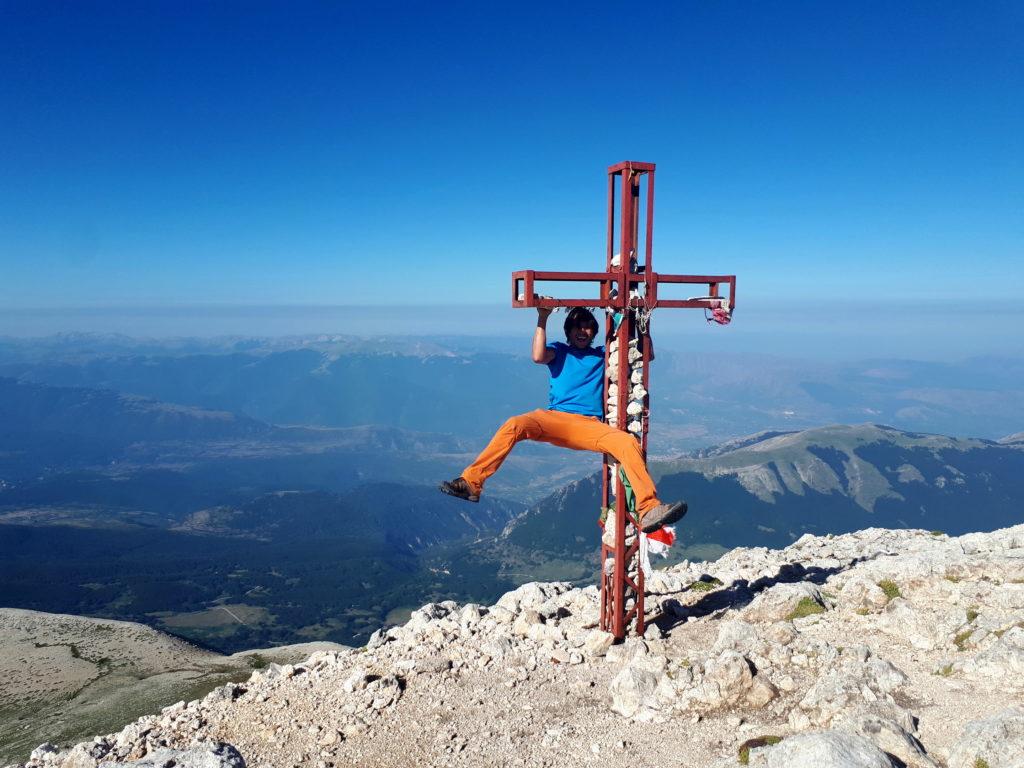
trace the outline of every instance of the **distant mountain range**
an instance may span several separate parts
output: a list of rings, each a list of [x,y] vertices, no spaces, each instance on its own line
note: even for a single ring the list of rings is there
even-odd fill
[[[368,424],[342,428],[276,426],[236,413],[172,404],[106,389],[49,386],[0,377],[0,504],[104,503],[113,510],[127,502],[138,508],[167,511],[167,502],[182,497],[194,509],[282,489],[340,491],[366,483],[433,484],[458,474],[484,443],[448,433],[419,432],[394,426]],[[587,471],[587,466],[567,452],[535,444],[520,447],[488,488],[493,495],[529,503]]]
[[[415,430],[477,436],[495,428],[509,415],[545,405],[546,399],[545,369],[507,354],[479,353],[470,357],[451,354],[404,354],[388,351],[341,354],[301,347],[282,351],[179,355],[133,355],[25,363],[0,363],[0,374],[49,385],[111,389],[168,402],[241,413],[268,423],[342,427],[365,424],[378,424]]]
[[[662,499],[686,499],[691,510],[677,528],[682,545],[714,543],[723,546],[784,546],[805,533],[841,533],[875,526],[935,529],[952,534],[993,529],[1024,521],[1024,443],[1017,434],[999,442],[905,432],[881,425],[869,424],[854,426],[832,426],[798,432],[765,432],[671,461],[651,462]],[[595,545],[595,520],[598,507],[599,477],[595,475],[559,491],[511,523],[504,533],[505,540],[518,546],[563,554],[591,552]]]
[[[274,428],[251,418],[224,411],[214,411],[192,406],[163,403],[145,397],[124,394],[108,389],[39,386],[9,378],[0,378],[0,421],[5,441],[10,445],[15,444],[10,434],[80,436],[120,445],[141,441],[240,439],[265,436],[273,432]]]
[[[546,405],[545,369],[528,361],[525,338],[308,336],[304,337],[152,340],[78,334],[28,340],[0,339],[0,375],[41,384],[112,390],[165,402],[239,414],[270,424],[339,427],[370,424],[452,435],[480,442],[509,415]],[[671,339],[659,343],[658,359],[652,370],[652,451],[666,457],[769,427],[793,431],[828,423],[884,422],[905,430],[999,438],[1010,425],[1024,424],[1024,359],[988,357],[949,362],[879,359],[836,362],[751,355],[697,354]]]

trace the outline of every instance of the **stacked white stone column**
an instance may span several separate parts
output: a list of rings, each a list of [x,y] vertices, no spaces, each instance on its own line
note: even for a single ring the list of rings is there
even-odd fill
[[[619,370],[618,339],[614,337],[608,345],[607,372],[608,382],[605,409],[607,424],[617,428],[619,424],[618,403],[619,387],[624,385],[630,388],[625,415],[627,431],[638,440],[642,439],[648,392],[643,385],[643,362],[638,339],[630,339],[628,352],[629,374],[620,381]],[[604,543],[613,548],[616,522],[615,502],[619,467],[617,463],[609,463],[610,478],[608,478],[612,504],[605,523]],[[637,582],[640,563],[639,549],[628,562],[627,571],[630,579]],[[625,532],[625,544],[628,549],[634,542],[638,533],[635,527],[627,521]],[[627,587],[625,605],[627,612],[636,604],[636,595]],[[614,560],[608,559],[605,568],[613,567]]]

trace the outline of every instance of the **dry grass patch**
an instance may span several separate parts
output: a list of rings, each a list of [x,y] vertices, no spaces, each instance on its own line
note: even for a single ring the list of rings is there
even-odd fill
[[[789,620],[806,617],[811,615],[824,613],[825,609],[816,601],[812,598],[804,596],[786,618]]]
[[[887,579],[883,579],[877,583],[889,600],[902,596],[899,587],[894,581]]]
[[[738,756],[738,762],[742,765],[749,765],[750,750],[757,748],[778,744],[783,738],[776,735],[764,735],[746,741],[739,747]]]
[[[699,579],[691,583],[686,589],[690,591],[701,592],[706,592],[711,591],[723,586],[723,582],[715,577],[708,577]]]

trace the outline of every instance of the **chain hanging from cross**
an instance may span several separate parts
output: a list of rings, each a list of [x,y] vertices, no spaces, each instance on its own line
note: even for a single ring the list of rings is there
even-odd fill
[[[512,273],[512,307],[588,307],[606,310],[604,399],[608,423],[637,437],[646,461],[650,413],[650,317],[654,309],[673,308],[703,309],[708,318],[725,325],[731,318],[735,303],[736,279],[734,275],[689,275],[657,274],[652,268],[655,164],[626,161],[608,167],[607,258],[604,272],[562,272],[523,270]],[[642,537],[635,514],[630,510],[621,476],[606,454],[602,460],[602,507],[614,521],[614,545],[601,543],[601,598],[600,627],[621,641],[630,627],[641,636],[652,617],[644,613],[644,573],[641,564]],[[543,282],[567,282],[597,285],[600,293],[589,298],[554,298],[537,295],[536,288]],[[706,295],[685,298],[660,298],[658,288],[679,285],[707,285]]]

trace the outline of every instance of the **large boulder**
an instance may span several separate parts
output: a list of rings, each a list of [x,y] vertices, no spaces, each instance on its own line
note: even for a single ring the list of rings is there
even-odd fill
[[[968,676],[976,677],[997,678],[1009,680],[1020,680],[1024,672],[1024,627],[1014,626],[999,637],[997,641],[988,648],[974,657],[956,665],[961,670]]]
[[[907,711],[893,705],[876,702],[838,716],[833,722],[836,728],[858,734],[866,738],[885,752],[899,759],[909,768],[936,768],[936,764],[927,754],[923,746],[913,733],[915,728],[914,719]]]
[[[814,732],[788,737],[768,751],[767,768],[894,768],[894,763],[887,754],[861,735],[839,731]]]
[[[677,698],[676,706],[681,709],[698,709],[713,710],[728,706],[747,706],[757,708],[764,707],[778,696],[778,690],[765,676],[756,674],[756,669],[744,655],[734,650],[726,649],[684,674],[675,676],[673,683]]]
[[[734,650],[740,653],[748,654],[761,648],[763,644],[754,626],[744,620],[725,620],[721,626],[713,649],[719,652],[726,650]]]
[[[404,625],[411,631],[422,631],[432,622],[446,617],[459,606],[453,601],[445,601],[440,603],[428,603],[411,613],[409,621]]]
[[[898,641],[908,643],[915,648],[922,650],[935,650],[947,647],[951,636],[961,624],[963,617],[963,610],[950,610],[943,613],[932,610],[923,610],[901,597],[897,597],[891,600],[879,616],[878,627]]]
[[[759,593],[743,612],[743,617],[746,621],[773,622],[790,619],[800,606],[815,606],[822,613],[827,607],[827,602],[815,584],[805,581],[791,584],[787,583],[777,584]]]
[[[968,723],[951,751],[948,762],[949,768],[974,768],[981,761],[993,768],[1024,768],[1024,708],[1016,707],[1004,710],[992,717],[976,720]]]
[[[890,600],[878,584],[862,576],[856,575],[846,581],[840,592],[840,601],[843,606],[855,610],[871,610],[884,608]]]
[[[811,726],[829,726],[836,715],[854,710],[877,701],[895,705],[893,694],[899,691],[908,681],[907,676],[887,661],[872,657],[865,658],[856,657],[843,659],[840,664],[820,675],[790,715],[790,725],[798,731]]]
[[[633,653],[627,657],[620,671],[610,682],[611,710],[625,717],[649,721],[666,703],[666,697],[659,696],[661,684],[668,664],[666,657],[647,653],[642,644],[633,645]]]
[[[570,590],[573,586],[568,582],[552,582],[548,583],[536,582],[530,582],[504,594],[498,601],[496,605],[509,611],[514,614],[526,609],[541,610],[552,599]]]

